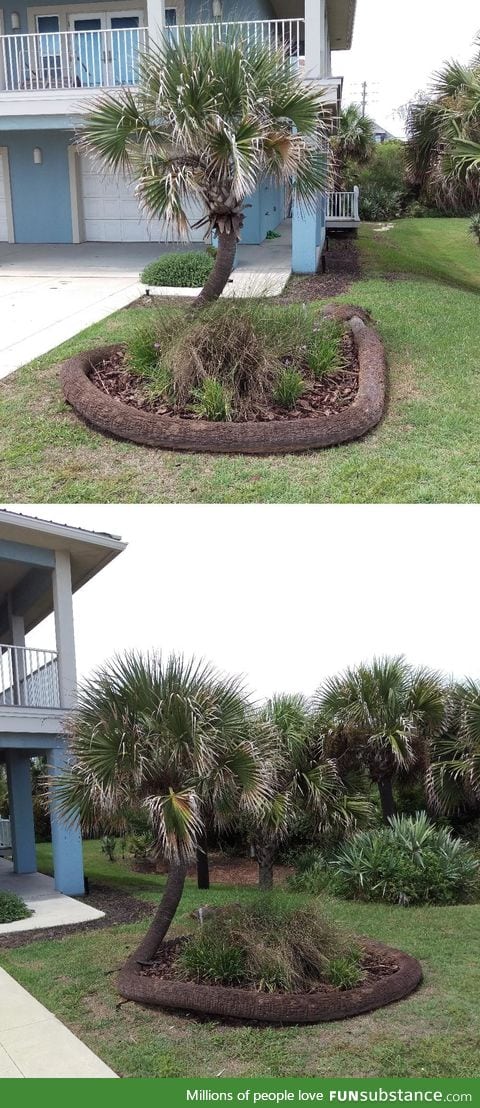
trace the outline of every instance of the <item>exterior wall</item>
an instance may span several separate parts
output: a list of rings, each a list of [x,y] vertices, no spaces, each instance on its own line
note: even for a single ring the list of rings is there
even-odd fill
[[[270,19],[275,18],[275,12],[271,0],[222,0],[222,18],[223,22]],[[209,23],[213,21],[211,0],[185,0],[185,23]],[[170,6],[166,2],[166,7]]]
[[[0,132],[0,146],[8,148],[15,243],[72,243],[72,227],[67,147],[72,138],[68,133],[48,131],[24,131],[16,133]],[[36,146],[42,150],[42,165],[36,165],[33,161],[33,150]]]
[[[247,202],[249,206],[246,208],[244,225],[241,238],[242,244],[258,244],[262,242],[269,230],[274,230],[284,218],[283,189],[274,187],[270,182],[264,182],[254,195],[250,197]]]
[[[85,3],[81,0],[70,0],[69,4],[62,0],[57,6],[50,0],[37,0],[33,3],[27,3],[26,0],[21,0],[17,3],[13,0],[8,0],[3,5],[3,14],[4,34],[27,33],[35,31],[35,14],[38,9],[45,9],[45,14],[64,14],[65,18],[68,12],[77,8],[83,13],[90,10],[95,11],[129,10],[146,12],[145,0],[142,0],[138,3],[125,0],[99,0],[95,4],[94,0],[89,0]],[[11,26],[11,11],[18,13],[20,20],[20,27],[18,32],[13,32]],[[62,30],[67,30],[66,24],[62,19],[60,25]]]

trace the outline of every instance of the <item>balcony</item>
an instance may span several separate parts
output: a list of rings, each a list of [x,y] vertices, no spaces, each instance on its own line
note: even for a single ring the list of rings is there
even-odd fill
[[[41,709],[59,709],[60,703],[57,658],[57,652],[46,650],[0,644],[0,708]]]
[[[47,33],[12,34],[0,36],[0,93],[49,93],[58,95],[61,91],[106,89],[133,86],[137,83],[137,57],[148,48],[148,30],[144,27],[117,28]],[[305,57],[305,19],[272,20],[197,24],[167,28],[166,33],[176,39],[182,30],[187,37],[200,28],[212,37],[213,42],[223,42],[233,35],[249,42],[269,45],[273,49],[283,49],[285,56],[302,65]]]

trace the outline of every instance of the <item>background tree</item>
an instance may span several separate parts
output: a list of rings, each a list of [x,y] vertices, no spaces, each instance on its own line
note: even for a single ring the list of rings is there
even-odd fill
[[[336,179],[339,187],[343,187],[346,165],[350,162],[362,165],[368,162],[375,150],[374,127],[374,121],[367,116],[363,116],[360,108],[355,104],[351,104],[341,110],[338,120],[338,128],[332,139],[332,147],[334,158]]]
[[[169,872],[164,892],[150,927],[129,962],[146,962],[152,958],[166,935],[182,895],[188,863],[195,859],[196,849],[203,834],[202,806],[210,802],[218,829],[227,827],[239,810],[253,814],[268,795],[269,785],[264,765],[251,737],[246,737],[249,706],[239,680],[222,676],[209,666],[173,655],[164,661],[160,655],[130,653],[116,658],[98,671],[79,691],[78,705],[68,724],[70,769],[54,783],[54,801],[68,818],[79,816],[84,829],[124,830],[131,810],[146,812],[155,837],[157,855],[169,861]]]
[[[341,777],[335,761],[324,757],[321,740],[313,725],[312,714],[306,700],[300,695],[273,696],[259,714],[255,741],[264,749],[264,756],[272,783],[272,792],[257,810],[253,818],[255,853],[259,868],[259,887],[267,890],[273,886],[273,863],[280,843],[286,839],[302,817],[309,816],[313,831],[313,838],[318,839],[322,834],[334,830],[344,833],[355,825],[356,819],[365,820],[371,813],[371,807],[366,798],[359,795],[349,795],[346,783]]]
[[[393,787],[398,771],[416,763],[422,772],[426,761],[426,743],[430,737],[440,732],[445,718],[445,698],[443,685],[439,675],[425,668],[413,669],[402,656],[374,659],[370,665],[362,664],[326,681],[317,694],[316,702],[325,731],[324,752],[339,759],[339,764],[348,766],[350,756],[353,765],[364,764],[378,789],[384,823],[396,812]]]
[[[427,773],[427,794],[433,811],[449,817],[454,822],[469,821],[480,817],[480,681],[466,680],[452,686],[448,693],[448,711],[446,725],[440,734],[432,741],[431,760]]]
[[[420,195],[428,203],[443,210],[463,214],[473,212],[480,205],[480,49],[480,37],[476,41],[477,51],[470,64],[464,65],[452,60],[433,76],[431,94],[410,105],[407,115],[408,155],[410,173]]]
[[[294,193],[300,202],[312,207],[326,180],[325,139],[320,91],[310,91],[282,52],[240,38],[234,31],[222,41],[200,29],[188,35],[179,33],[178,42],[167,36],[139,59],[139,89],[116,89],[114,94],[103,94],[93,102],[82,129],[82,144],[110,170],[129,173],[136,183],[140,204],[150,215],[165,221],[167,227],[185,238],[189,232],[188,204],[197,200],[203,213],[196,226],[204,226],[206,240],[215,235],[218,248],[215,265],[196,303],[197,307],[220,296],[229,278],[244,219],[246,201],[266,177],[281,185],[293,180]]]

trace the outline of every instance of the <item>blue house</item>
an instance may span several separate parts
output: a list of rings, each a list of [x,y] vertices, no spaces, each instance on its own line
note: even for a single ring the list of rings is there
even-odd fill
[[[126,547],[118,538],[22,516],[10,511],[0,511],[0,763],[6,763],[9,800],[10,827],[14,872],[20,874],[35,872],[36,866],[31,777],[31,758],[45,755],[51,777],[61,771],[65,760],[64,722],[75,701],[76,677],[72,595],[117,556]],[[64,894],[83,895],[84,887],[81,836],[79,827],[64,823],[52,800],[50,807],[55,887]],[[41,648],[29,645],[28,633],[52,613],[54,617],[55,641]]]
[[[356,0],[98,0],[60,0],[4,0],[0,12],[0,241],[28,244],[40,243],[125,242],[165,241],[165,231],[160,222],[150,222],[140,213],[131,181],[101,172],[97,165],[75,145],[75,128],[86,105],[98,91],[136,85],[136,55],[166,32],[173,35],[179,26],[209,25],[217,36],[232,21],[244,36],[283,47],[307,81],[319,83],[333,115],[337,115],[342,81],[331,74],[331,50],[345,50],[351,46]],[[264,183],[250,202],[242,241],[259,244],[290,212],[288,194]],[[293,268],[301,273],[315,271],[325,232],[325,202],[319,195],[318,214],[305,219],[297,212],[292,212]],[[194,229],[191,236],[201,238],[203,231]]]

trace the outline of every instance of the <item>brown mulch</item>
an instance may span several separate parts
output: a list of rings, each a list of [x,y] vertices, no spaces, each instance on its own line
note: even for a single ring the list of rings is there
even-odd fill
[[[165,980],[186,980],[179,977],[175,967],[175,962],[181,950],[189,941],[189,936],[182,936],[163,943],[157,953],[155,959],[150,963],[144,963],[140,972],[140,976],[151,977],[159,977]],[[398,970],[398,965],[394,955],[389,955],[384,952],[380,953],[364,950],[361,960],[361,966],[363,973],[361,985],[356,987],[368,986],[380,978],[390,976]],[[330,994],[338,992],[338,988],[324,981],[307,991],[314,993]],[[258,991],[255,985],[247,983],[234,986],[249,991]],[[302,992],[306,990],[290,990]],[[284,990],[274,990],[279,993]]]
[[[326,272],[308,276],[292,276],[282,294],[275,299],[275,303],[286,304],[290,303],[333,298],[347,292],[353,283],[361,278],[361,263],[355,235],[345,234],[329,235],[329,249],[325,252]]]
[[[152,913],[152,906],[126,893],[115,888],[101,885],[90,886],[89,894],[81,899],[83,903],[105,912],[104,917],[86,922],[64,926],[45,928],[32,931],[5,933],[0,936],[0,949],[22,947],[36,941],[57,939],[61,939],[74,933],[100,929],[117,924],[135,923],[149,918]]]
[[[330,416],[340,412],[353,403],[358,392],[359,378],[359,367],[352,335],[346,331],[343,337],[343,357],[345,368],[334,374],[326,374],[319,379],[307,379],[304,393],[297,401],[294,410],[284,409],[274,402],[251,417],[252,422],[289,421],[321,415]],[[97,388],[113,398],[138,410],[197,422],[204,418],[187,408],[174,407],[163,398],[153,395],[146,381],[128,369],[124,362],[124,352],[120,349],[91,370],[90,379]]]

